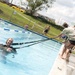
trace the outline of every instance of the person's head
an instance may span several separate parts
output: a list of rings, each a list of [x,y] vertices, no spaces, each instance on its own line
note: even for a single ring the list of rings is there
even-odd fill
[[[24,28],[27,29],[28,29],[28,25],[25,25]]]
[[[67,26],[69,25],[65,22],[62,26],[65,28],[69,27]]]
[[[8,38],[6,41],[6,45],[9,46],[13,43],[13,39],[12,38]]]

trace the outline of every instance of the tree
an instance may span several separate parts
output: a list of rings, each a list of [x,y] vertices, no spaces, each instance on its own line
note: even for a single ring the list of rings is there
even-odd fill
[[[50,7],[52,7],[52,5],[55,0],[27,0],[27,5],[26,12],[31,14],[32,15],[38,11],[38,10],[42,10],[45,9],[46,10]]]

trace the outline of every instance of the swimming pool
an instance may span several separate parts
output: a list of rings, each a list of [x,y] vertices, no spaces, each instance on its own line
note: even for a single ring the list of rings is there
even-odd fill
[[[48,75],[48,74],[50,71],[52,67],[57,56],[60,49],[61,45],[59,42],[52,40],[48,40],[37,44],[32,44],[32,45],[28,44],[28,45],[27,44],[19,45],[17,47],[20,47],[27,46],[25,47],[23,48],[17,49],[17,53],[19,54],[15,55],[15,58],[12,58],[12,54],[11,54],[5,57],[7,58],[6,61],[8,63],[4,64],[1,60],[0,63],[0,75]],[[7,21],[0,20],[0,43],[6,44],[5,43],[5,42],[9,37],[13,38],[15,43],[18,42],[18,43],[23,42],[27,42],[39,40],[46,39],[46,37],[40,35],[27,30],[25,31],[24,29],[11,24],[12,23],[5,22]],[[29,47],[26,47],[28,46],[29,45]],[[16,46],[13,46],[15,47],[16,47]]]

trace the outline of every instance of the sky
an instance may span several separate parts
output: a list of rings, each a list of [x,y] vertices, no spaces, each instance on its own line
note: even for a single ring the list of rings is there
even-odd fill
[[[52,8],[48,8],[48,10],[44,10],[39,12],[41,14],[51,18],[55,19],[56,24],[62,25],[65,21],[66,22],[71,26],[75,25],[75,0],[55,0],[57,1],[53,3],[55,4],[52,5]],[[19,0],[13,0],[14,3],[19,5],[19,3],[20,5]],[[23,1],[25,0],[21,0]]]
[[[51,18],[54,18],[56,23],[57,24],[61,25],[65,22],[67,22],[70,26],[75,25],[75,0],[56,0],[56,1],[52,6],[52,8],[48,8],[48,10],[43,12],[43,14],[42,11],[40,13],[42,14]]]

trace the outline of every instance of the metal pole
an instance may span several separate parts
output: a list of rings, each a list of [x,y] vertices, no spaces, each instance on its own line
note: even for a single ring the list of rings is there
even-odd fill
[[[13,14],[16,14],[16,10],[15,12],[14,9],[10,16],[9,20],[11,23],[11,21]]]

